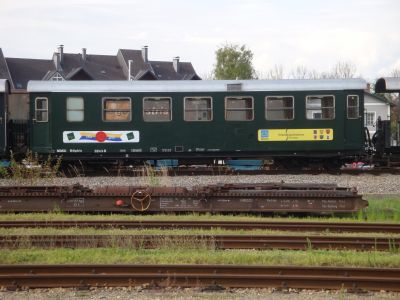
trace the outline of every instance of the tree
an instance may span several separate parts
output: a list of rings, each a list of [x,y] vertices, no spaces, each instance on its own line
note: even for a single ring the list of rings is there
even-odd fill
[[[391,77],[400,77],[400,67],[393,69],[390,74]]]
[[[357,69],[355,65],[353,63],[349,62],[338,62],[334,67],[331,73],[331,77],[334,78],[343,78],[341,79],[350,78],[354,78]]]
[[[224,79],[256,79],[255,72],[252,64],[253,54],[251,50],[247,49],[245,45],[240,46],[232,44],[227,44],[220,48],[216,52],[216,64],[214,70],[214,75],[215,79],[219,80]]]

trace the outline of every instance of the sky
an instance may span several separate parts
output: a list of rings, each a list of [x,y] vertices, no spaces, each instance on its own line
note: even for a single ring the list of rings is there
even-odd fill
[[[38,58],[49,59],[59,44],[63,44],[67,53],[79,53],[82,48],[87,48],[87,53],[115,55],[119,49],[140,49],[145,45],[149,46],[149,60],[169,60],[178,55],[182,61],[191,61],[198,74],[204,77],[211,73],[215,63],[215,51],[226,43],[244,45],[253,52],[253,67],[262,75],[275,66],[282,66],[286,74],[298,66],[304,66],[319,72],[328,71],[338,62],[349,62],[355,65],[359,76],[370,80],[387,75],[395,68],[400,68],[400,0],[336,0],[332,1],[316,0],[169,0],[65,0],[0,0],[0,45],[6,57]]]

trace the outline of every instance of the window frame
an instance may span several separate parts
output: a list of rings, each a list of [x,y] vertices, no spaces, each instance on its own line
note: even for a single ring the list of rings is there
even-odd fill
[[[123,122],[131,122],[132,120],[132,101],[131,97],[102,97],[102,121],[105,122],[114,122],[118,123]],[[105,109],[105,104],[106,100],[129,100],[130,107],[129,112],[129,120],[105,120],[105,112],[110,111]],[[118,110],[110,110],[113,111],[119,111],[124,112],[124,110],[116,109]]]
[[[66,100],[66,121],[69,122],[73,123],[78,122],[84,122],[85,118],[85,104],[84,98],[80,96],[75,96],[77,97],[67,97]],[[82,99],[83,108],[78,110],[79,109],[68,109],[68,99],[70,99],[71,98],[78,98]],[[83,115],[83,119],[79,121],[72,121],[68,120],[68,112],[70,111],[82,111]]]
[[[265,120],[272,121],[291,121],[295,119],[295,101],[294,96],[287,95],[283,95],[283,96],[278,95],[276,96],[265,96],[264,106],[265,110]],[[290,107],[292,110],[292,118],[288,119],[268,119],[267,116],[268,104],[267,106],[268,100],[268,98],[286,98],[284,97],[291,98],[292,100],[292,106]],[[286,108],[282,107],[278,109],[272,109],[272,111],[275,111],[288,109],[290,108]]]
[[[185,96],[183,99],[183,120],[186,122],[212,122],[214,117],[213,110],[213,97],[211,96]],[[186,108],[186,100],[190,98],[190,99],[197,98],[202,99],[206,98],[210,99],[210,108],[208,109],[200,110],[196,110],[192,109],[188,110]],[[202,120],[187,120],[186,117],[186,112],[189,111],[206,111],[206,112],[210,111],[211,113],[211,115],[210,119]]]
[[[172,114],[172,97],[170,97],[164,96],[166,97],[160,96],[155,97],[147,96],[142,98],[142,117],[144,122],[150,122],[148,123],[157,122],[171,122],[173,117]],[[159,99],[157,100],[164,99],[168,99],[169,101],[169,113],[170,119],[168,120],[156,120],[148,121],[150,120],[145,120],[145,103],[146,99]]]
[[[54,74],[49,80],[49,81],[53,81],[57,82],[61,81],[65,81],[64,77],[59,73],[58,72]]]
[[[254,108],[254,97],[252,96],[236,96],[232,95],[234,96],[225,96],[224,101],[224,117],[225,121],[232,122],[250,122],[254,120],[255,119]],[[244,98],[250,98],[251,100],[252,107],[249,109],[227,109],[227,106],[228,98],[236,98],[237,100],[241,100]],[[230,111],[242,111],[245,110],[251,110],[252,114],[252,118],[251,119],[241,120],[228,120],[227,117],[227,112]]]
[[[360,106],[360,99],[359,95],[355,95],[351,94],[352,95],[347,95],[346,102],[347,118],[348,119],[359,119],[360,117],[360,112],[359,114]],[[349,108],[357,108],[357,116],[353,118],[350,118],[349,115]],[[349,106],[349,97],[357,97],[357,106]]]
[[[365,111],[364,114],[364,127],[375,127],[376,121],[376,111]],[[367,124],[367,114],[373,114],[373,120],[372,124]]]
[[[35,100],[35,122],[40,123],[48,123],[49,121],[49,102],[48,97],[36,97]],[[37,100],[46,100],[46,104],[47,108],[45,109],[41,109],[37,108]],[[39,121],[37,117],[37,112],[40,112],[38,111],[42,112],[46,112],[46,119],[44,122],[43,120]]]
[[[324,121],[335,120],[336,118],[336,99],[335,95],[329,94],[320,94],[316,95],[306,95],[305,100],[305,116],[306,120],[319,121]],[[307,116],[307,112],[310,110],[318,110],[316,109],[308,109],[307,107],[307,103],[308,97],[322,97],[320,98],[327,97],[332,97],[333,99],[333,106],[331,107],[323,107],[322,104],[322,100],[321,102],[321,106],[319,110],[321,111],[321,118],[323,114],[322,112],[323,108],[333,108],[333,117],[331,118],[324,118],[318,119],[308,118]]]

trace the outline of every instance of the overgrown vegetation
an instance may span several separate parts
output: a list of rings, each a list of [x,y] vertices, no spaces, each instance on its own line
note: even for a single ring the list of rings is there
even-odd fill
[[[8,168],[4,167],[0,167],[0,176],[4,178],[19,180],[23,179],[25,180],[29,180],[32,182],[40,178],[52,178],[56,177],[60,175],[59,173],[62,160],[62,157],[59,157],[55,160],[50,154],[46,161],[41,161],[37,153],[33,153],[29,150],[21,161],[17,161],[13,152],[11,152],[10,162],[10,166]]]
[[[77,250],[69,249],[53,249],[49,250],[35,249],[1,250],[0,255],[0,264],[232,264],[255,265],[287,265],[310,266],[338,266],[361,267],[391,267],[396,268],[400,267],[400,255],[396,253],[385,252],[384,254],[379,252],[333,251],[320,250],[294,251],[270,250],[266,251],[246,250],[248,251],[232,250],[228,251],[187,249],[182,248],[178,249],[145,249],[135,250],[120,248],[98,248],[96,249],[81,249]]]

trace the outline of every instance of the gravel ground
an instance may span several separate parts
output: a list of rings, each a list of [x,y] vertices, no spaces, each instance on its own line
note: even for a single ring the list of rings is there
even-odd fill
[[[123,288],[110,288],[106,289],[95,289],[88,291],[79,291],[75,289],[38,289],[26,291],[10,292],[6,291],[0,292],[0,300],[12,300],[16,299],[39,300],[84,299],[86,300],[99,299],[133,299],[153,300],[158,299],[180,299],[184,300],[197,299],[205,299],[209,300],[214,299],[224,300],[237,299],[259,300],[263,299],[274,300],[307,300],[311,299],[315,300],[328,299],[339,300],[348,299],[352,299],[356,300],[361,299],[400,299],[400,293],[395,293],[385,292],[354,294],[341,291],[324,291],[302,290],[300,291],[292,289],[284,292],[271,289],[233,289],[217,292],[212,292],[202,291],[198,289],[171,289],[147,290]]]
[[[91,187],[111,185],[113,186],[134,185],[149,185],[178,186],[191,187],[199,185],[206,185],[220,183],[256,183],[279,182],[283,181],[287,183],[335,183],[343,187],[357,187],[360,194],[400,194],[400,175],[394,175],[386,174],[378,176],[363,174],[358,176],[344,175],[254,175],[250,176],[242,175],[210,176],[183,176],[171,177],[167,176],[157,177],[89,177],[67,178],[37,179],[33,181],[29,180],[18,180],[4,179],[0,180],[0,186],[21,184],[28,185],[68,185],[76,183]]]

